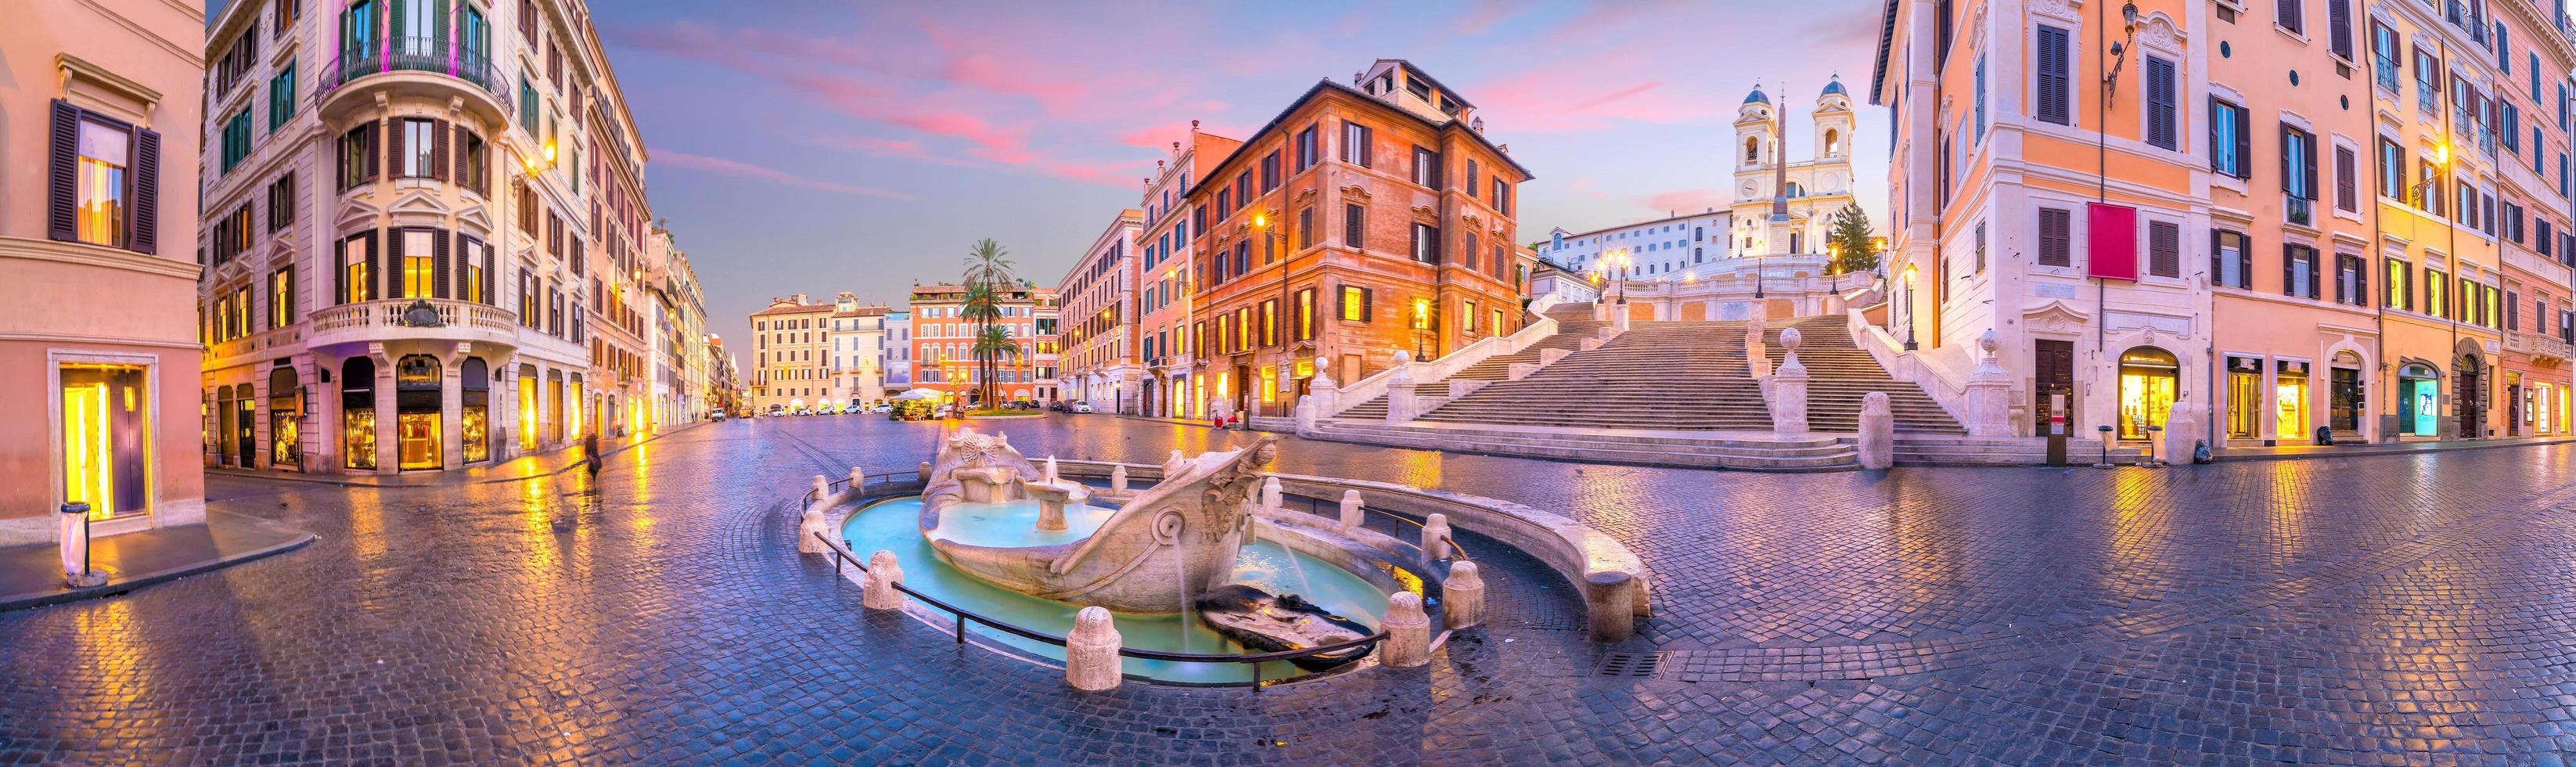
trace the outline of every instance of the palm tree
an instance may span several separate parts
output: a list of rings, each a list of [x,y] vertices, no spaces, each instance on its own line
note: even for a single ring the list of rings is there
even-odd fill
[[[994,240],[987,238],[977,242],[966,257],[963,284],[965,291],[961,315],[975,325],[977,371],[983,383],[984,400],[989,404],[992,400],[991,382],[995,371],[994,358],[983,351],[984,336],[995,327],[1001,316],[1001,293],[1014,279],[1013,266],[1006,249]]]
[[[1005,326],[994,324],[985,326],[976,336],[973,342],[972,350],[976,357],[987,364],[1008,357],[1016,359],[1021,352],[1016,340]],[[987,408],[994,408],[995,399],[993,375],[986,375],[982,381],[983,401]]]

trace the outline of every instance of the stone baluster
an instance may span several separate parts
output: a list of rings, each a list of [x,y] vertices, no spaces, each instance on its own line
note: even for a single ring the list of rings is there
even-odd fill
[[[1122,637],[1115,627],[1111,611],[1096,605],[1082,608],[1077,614],[1075,627],[1066,637],[1065,677],[1068,685],[1076,689],[1088,691],[1103,691],[1117,688],[1123,680],[1123,657],[1119,653]]]
[[[1265,478],[1260,488],[1260,508],[1274,514],[1280,511],[1283,507],[1283,492],[1281,483],[1278,477],[1270,476]]]
[[[1873,391],[1864,395],[1859,424],[1859,460],[1864,469],[1885,469],[1893,466],[1893,417],[1889,397],[1885,392]]]
[[[1123,464],[1113,467],[1110,478],[1111,490],[1116,493],[1124,493],[1128,491],[1129,479],[1127,467]]]
[[[902,582],[903,576],[895,554],[887,550],[877,550],[870,557],[867,571],[862,580],[862,603],[865,608],[875,610],[902,610],[906,602],[906,596],[894,586]]]
[[[1454,630],[1467,628],[1481,624],[1486,602],[1486,589],[1475,563],[1463,560],[1452,563],[1448,576],[1442,583],[1442,608],[1444,612],[1444,628]]]
[[[1386,422],[1390,424],[1403,424],[1415,420],[1418,402],[1414,389],[1414,379],[1408,362],[1398,368],[1389,376],[1386,393],[1387,407]],[[1403,353],[1399,352],[1400,360]]]
[[[1623,641],[1635,635],[1634,610],[1636,584],[1631,574],[1614,571],[1601,571],[1588,574],[1584,586],[1589,635],[1592,641],[1607,643]]]
[[[1345,491],[1340,501],[1338,520],[1340,530],[1346,534],[1359,529],[1364,525],[1364,509],[1360,492],[1355,489]]]
[[[831,495],[826,477],[818,474],[812,476],[808,501],[810,506],[820,506]]]
[[[1981,334],[1977,342],[1982,357],[1966,383],[1966,430],[1971,437],[2004,437],[2012,435],[2013,429],[2010,419],[2010,396],[2013,386],[2012,377],[2000,363],[1996,355],[1999,340],[1994,330],[1990,329]]]
[[[1381,624],[1388,636],[1378,644],[1377,657],[1380,665],[1392,668],[1411,668],[1426,665],[1429,661],[1430,623],[1423,609],[1420,596],[1410,591],[1398,591],[1390,596]]]
[[[1436,562],[1450,558],[1452,546],[1450,526],[1444,514],[1434,513],[1428,515],[1422,528],[1420,545],[1427,559]]]
[[[864,467],[854,466],[849,469],[849,489],[854,492],[863,491],[865,483],[865,474]]]
[[[1805,435],[1809,430],[1807,389],[1808,374],[1804,365],[1797,359],[1796,350],[1801,341],[1799,330],[1793,327],[1782,329],[1780,336],[1784,357],[1772,376],[1772,407],[1775,435],[1785,437]]]

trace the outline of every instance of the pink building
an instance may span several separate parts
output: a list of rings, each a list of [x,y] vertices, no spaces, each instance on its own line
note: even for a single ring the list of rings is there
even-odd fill
[[[1172,143],[1172,157],[1158,163],[1157,174],[1147,181],[1140,209],[1144,212],[1144,228],[1138,242],[1140,276],[1138,298],[1138,351],[1145,373],[1138,411],[1150,416],[1191,418],[1204,417],[1204,393],[1199,387],[1190,343],[1193,314],[1191,295],[1193,254],[1190,203],[1185,194],[1202,180],[1201,157],[1212,163],[1239,148],[1241,141],[1197,131],[1195,122],[1189,138]]]
[[[104,0],[78,3],[0,3],[0,123],[12,126],[0,138],[0,262],[0,399],[12,416],[0,432],[0,545],[52,540],[55,512],[63,503],[88,503],[99,535],[203,520],[203,473],[197,457],[200,346],[192,310],[200,268],[189,256],[196,241],[197,174],[192,157],[198,143],[204,18],[194,3]]]

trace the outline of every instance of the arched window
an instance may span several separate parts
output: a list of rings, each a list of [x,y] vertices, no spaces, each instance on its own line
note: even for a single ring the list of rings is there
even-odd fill
[[[1759,138],[1748,137],[1745,146],[1745,162],[1752,163],[1759,160]]]
[[[2177,358],[2170,352],[2157,347],[2143,346],[2133,348],[2121,354],[2118,411],[2118,434],[2120,439],[2144,439],[2148,437],[2145,426],[2163,426],[2177,394],[2179,366]]]
[[[1839,134],[1838,130],[1828,129],[1824,137],[1824,154],[1829,157],[1840,155]]]
[[[1803,196],[1802,186],[1796,182],[1790,182],[1785,186],[1786,196],[1794,198]]]

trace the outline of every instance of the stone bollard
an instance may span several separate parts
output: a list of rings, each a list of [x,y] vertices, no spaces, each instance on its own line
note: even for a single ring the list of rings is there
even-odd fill
[[[828,480],[822,475],[813,475],[811,482],[811,489],[809,495],[809,505],[821,505],[830,495]]]
[[[923,461],[917,464],[917,478],[923,482],[927,482],[932,473],[933,463],[929,461]]]
[[[865,482],[865,473],[863,467],[853,466],[849,471],[848,477],[850,490],[854,492],[864,491]]]
[[[798,543],[797,550],[801,553],[823,553],[828,551],[828,546],[818,534],[828,534],[822,506],[817,504],[808,508],[802,513],[798,530]]]
[[[1444,514],[1434,513],[1427,516],[1421,532],[1420,546],[1428,559],[1435,562],[1450,558],[1451,550],[1451,530]]]
[[[1507,370],[1507,380],[1516,381],[1524,379],[1538,371],[1540,367],[1539,363],[1520,362],[1508,363]]]
[[[902,581],[903,576],[895,554],[887,550],[877,550],[870,556],[868,568],[862,580],[864,608],[875,610],[900,610],[905,606],[906,596],[894,587]]]
[[[1594,642],[1613,643],[1626,640],[1635,634],[1634,609],[1636,583],[1628,573],[1613,571],[1601,571],[1587,574],[1584,588],[1590,638]]]
[[[1283,508],[1283,494],[1281,482],[1276,476],[1265,477],[1260,489],[1260,508],[1276,513]]]
[[[1442,584],[1442,607],[1444,611],[1444,628],[1454,630],[1480,625],[1485,606],[1485,585],[1474,562],[1459,561],[1452,564],[1448,577]]]
[[[1082,608],[1077,614],[1075,627],[1066,637],[1065,679],[1070,687],[1087,691],[1103,691],[1117,688],[1123,680],[1123,657],[1119,654],[1122,638],[1114,625],[1112,614],[1106,608],[1094,605]]]
[[[1596,331],[1595,338],[1605,343],[1615,339],[1624,329],[1624,322],[1618,325],[1601,327]]]
[[[2161,454],[2158,458],[2167,463],[2190,463],[2193,459],[2194,447],[2199,438],[2200,427],[2191,402],[2186,399],[2175,402],[2170,411],[2161,436],[2164,441]]]
[[[1560,348],[1547,348],[1540,351],[1540,366],[1551,365],[1574,352],[1571,350]]]
[[[1578,340],[1578,347],[1580,351],[1590,351],[1595,350],[1601,347],[1602,343],[1601,339],[1592,337],[1586,337]]]
[[[1885,469],[1893,466],[1893,417],[1888,394],[1873,390],[1864,396],[1859,421],[1859,461],[1864,469]]]
[[[1410,668],[1426,665],[1429,661],[1430,626],[1422,607],[1420,596],[1410,591],[1399,591],[1389,596],[1387,609],[1381,623],[1388,636],[1378,644],[1377,658],[1380,665],[1393,668]]]
[[[1340,501],[1338,520],[1340,530],[1346,533],[1359,529],[1364,525],[1364,509],[1360,492],[1354,489],[1345,491]]]
[[[1963,425],[1971,437],[2010,437],[2014,431],[2010,414],[2010,401],[2015,379],[2000,363],[1996,353],[2000,342],[1994,330],[1990,329],[1981,334],[1977,344],[1982,351],[1982,359],[1970,375],[1966,386],[1966,421]]]
[[[1110,477],[1111,490],[1116,493],[1124,493],[1128,491],[1129,478],[1126,466],[1122,464],[1114,467]]]
[[[1609,332],[1615,334],[1628,332],[1633,314],[1623,306],[1612,315]]]
[[[1315,433],[1318,416],[1315,395],[1311,394],[1300,395],[1292,409],[1292,427],[1294,432],[1302,436],[1310,436]]]
[[[1808,414],[1808,373],[1805,366],[1797,359],[1796,350],[1800,343],[1800,333],[1795,327],[1782,329],[1780,334],[1784,357],[1771,377],[1772,413],[1776,435],[1786,437],[1806,434],[1810,430]]]

